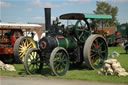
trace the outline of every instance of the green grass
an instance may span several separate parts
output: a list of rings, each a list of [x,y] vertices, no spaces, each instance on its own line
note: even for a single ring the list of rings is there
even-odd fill
[[[20,76],[31,77],[52,78],[67,79],[81,80],[96,81],[105,82],[120,83],[128,83],[128,77],[124,77],[112,76],[98,75],[98,71],[100,70],[89,70],[85,67],[87,66],[82,66],[81,68],[77,69],[70,69],[67,73],[66,75],[62,76],[52,76],[49,68],[44,69],[42,74],[38,75],[27,75],[24,70],[24,68],[22,64],[14,64],[14,67],[15,65],[17,71],[16,72],[0,71],[1,76],[2,75],[13,76]],[[125,54],[125,50],[121,47],[110,47],[109,49],[109,53],[113,53],[111,52],[116,51],[120,53],[121,55],[119,57],[115,57],[121,64],[126,70],[128,73],[128,54]]]

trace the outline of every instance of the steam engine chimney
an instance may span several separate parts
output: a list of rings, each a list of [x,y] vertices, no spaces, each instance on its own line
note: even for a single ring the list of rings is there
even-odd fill
[[[51,24],[51,8],[45,8],[45,29],[48,30],[50,28]]]

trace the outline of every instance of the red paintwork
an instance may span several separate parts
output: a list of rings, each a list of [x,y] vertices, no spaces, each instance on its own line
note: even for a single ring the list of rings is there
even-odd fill
[[[15,37],[17,36],[11,36],[11,44],[13,47],[17,38]]]
[[[59,36],[56,38],[60,39],[64,39],[64,36]]]
[[[96,49],[97,48],[100,46],[96,45]]]
[[[121,32],[117,32],[116,35],[121,35]]]
[[[3,54],[4,52],[4,48],[0,48],[0,54]]]
[[[0,54],[13,54],[13,48],[0,48]]]

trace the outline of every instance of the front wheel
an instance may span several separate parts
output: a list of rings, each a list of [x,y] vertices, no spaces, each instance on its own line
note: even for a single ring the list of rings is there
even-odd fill
[[[25,71],[29,74],[36,74],[40,72],[42,68],[43,64],[41,58],[39,50],[35,48],[32,48],[28,49],[28,50],[25,56],[24,61],[24,65]]]
[[[52,52],[50,56],[50,67],[53,73],[57,76],[64,76],[62,75],[66,74],[67,70],[68,72],[69,66],[69,56],[66,50],[67,49],[65,49],[61,47],[56,47]]]
[[[91,69],[96,69],[101,68],[104,64],[104,60],[106,60],[108,56],[108,47],[104,37],[100,35],[91,35],[86,41],[84,47],[83,53],[85,62],[86,62],[87,66]]]

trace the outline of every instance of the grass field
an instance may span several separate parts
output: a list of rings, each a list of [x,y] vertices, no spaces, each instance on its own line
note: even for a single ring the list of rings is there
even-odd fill
[[[88,70],[84,64],[81,68],[80,66],[79,69],[70,69],[67,73],[66,75],[57,77],[58,76],[52,76],[49,68],[46,68],[44,69],[42,74],[38,75],[27,75],[24,70],[24,68],[22,64],[14,64],[15,67],[17,71],[15,72],[0,71],[0,75],[14,76],[18,76],[33,77],[39,77],[48,78],[52,78],[67,79],[82,80],[95,81],[106,82],[121,83],[128,83],[128,77],[124,77],[112,76],[98,75],[98,71],[100,70]],[[128,73],[128,54],[125,54],[125,50],[121,47],[110,47],[109,49],[109,53],[113,53],[111,52],[116,51],[120,53],[121,55],[119,57],[115,57],[121,64],[123,68],[125,68]]]

